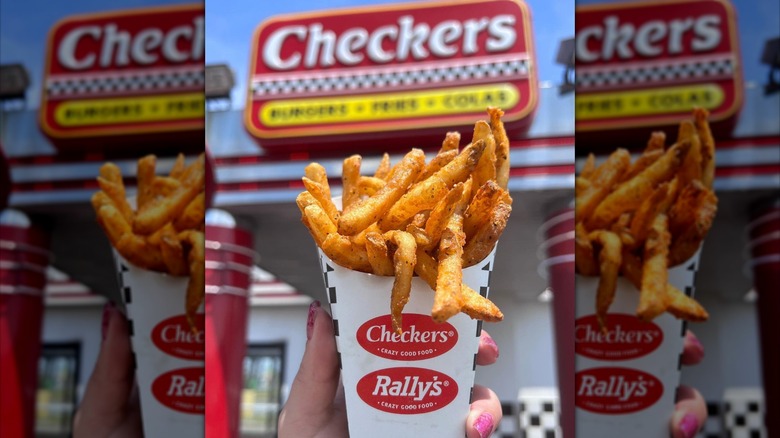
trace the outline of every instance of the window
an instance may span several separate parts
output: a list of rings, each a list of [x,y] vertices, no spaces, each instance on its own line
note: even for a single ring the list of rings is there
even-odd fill
[[[247,349],[243,370],[244,380],[241,407],[241,432],[243,437],[262,438],[275,437],[277,432],[277,420],[281,405],[281,393],[283,378],[285,344],[250,344]]]
[[[39,361],[38,386],[36,401],[36,436],[42,438],[69,437],[71,433],[71,425],[76,403],[76,389],[79,376],[81,343],[43,344]]]

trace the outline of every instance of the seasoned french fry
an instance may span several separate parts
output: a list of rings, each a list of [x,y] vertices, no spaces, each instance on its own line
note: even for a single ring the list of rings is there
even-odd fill
[[[452,150],[458,151],[461,138],[460,132],[448,132],[445,136],[445,138],[440,149],[439,154],[445,153],[446,152]]]
[[[583,275],[590,276],[594,276],[598,275],[599,271],[598,265],[596,261],[595,255],[588,233],[585,229],[583,224],[580,222],[575,224],[575,264],[577,272]]]
[[[607,197],[612,187],[629,166],[630,160],[630,156],[627,150],[623,149],[618,149],[610,155],[608,159],[594,170],[593,174],[590,180],[590,186],[585,190],[576,194],[575,215],[577,221],[586,221],[602,200]]]
[[[386,180],[389,174],[391,168],[389,155],[385,152],[375,172],[374,177],[379,179]]]
[[[205,298],[205,237],[203,233],[195,230],[188,230],[186,239],[189,244],[189,249],[187,257],[190,271],[190,280],[187,287],[185,310],[189,323],[193,331],[197,331],[194,320],[194,316]]]
[[[619,183],[632,179],[664,155],[664,151],[662,147],[661,149],[647,149],[627,170],[618,180]]]
[[[418,212],[425,210],[432,209],[454,184],[465,181],[475,167],[485,148],[485,141],[480,141],[465,148],[456,158],[430,177],[412,186],[390,209],[379,221],[379,225],[383,232],[398,228]]]
[[[373,196],[377,192],[384,186],[386,182],[384,179],[373,177],[361,176],[358,182],[358,191],[361,196]]]
[[[151,187],[151,199],[156,199],[160,197],[166,197],[177,190],[181,186],[181,182],[178,179],[170,177],[156,176],[153,180]]]
[[[414,180],[421,170],[424,162],[424,153],[418,149],[413,149],[397,164],[397,168],[392,171],[392,175],[383,188],[372,197],[357,202],[348,210],[344,210],[338,222],[339,233],[346,235],[354,235],[375,222],[380,221],[379,225],[383,232],[388,230],[381,227],[381,218],[384,219],[386,214],[398,200],[402,198],[404,192]]]
[[[690,190],[697,192],[689,198],[685,188],[678,199],[684,199],[683,203],[677,203],[670,211],[670,231],[674,227],[679,232],[675,233],[669,252],[669,266],[675,266],[687,260],[695,254],[711,227],[717,210],[717,198],[713,192],[696,181],[687,187],[695,187]],[[689,223],[680,223],[681,219],[687,215],[679,211],[685,209],[685,205],[689,206],[687,212],[692,216]],[[671,219],[674,214],[674,221]]]
[[[122,215],[126,221],[130,222],[133,220],[134,214],[132,209],[126,199],[125,190],[120,178],[119,182],[114,182],[102,177],[97,177],[98,183],[103,193],[107,196]]]
[[[631,179],[622,183],[603,200],[595,209],[592,216],[586,222],[586,226],[590,229],[604,228],[624,212],[635,210],[652,191],[654,187],[663,182],[669,180],[674,176],[680,165],[682,159],[690,147],[690,142],[682,142],[674,145],[659,159],[643,171]]]
[[[643,245],[651,228],[652,223],[658,215],[666,211],[668,207],[664,201],[668,198],[671,183],[663,183],[648,197],[641,204],[634,214],[630,224],[630,233],[633,238],[632,244],[627,246],[633,249],[640,245]]]
[[[184,172],[185,168],[185,156],[181,153],[179,153],[169,174],[170,178],[180,179]]]
[[[489,216],[492,209],[502,198],[503,193],[507,193],[495,181],[488,181],[477,189],[468,206],[464,215],[464,228],[467,238],[474,235],[478,227],[489,220]],[[472,189],[476,188],[472,185]]]
[[[644,249],[642,273],[639,304],[636,313],[638,317],[646,321],[650,321],[664,312],[668,307],[668,303],[666,291],[666,285],[668,281],[668,272],[667,259],[670,241],[667,216],[662,213],[654,217]]]
[[[450,162],[456,157],[458,156],[458,149],[452,149],[440,153],[433,157],[429,163],[425,166],[415,182],[419,182],[428,178]]]
[[[426,224],[425,225],[425,233],[429,240],[426,250],[432,250],[436,245],[437,247],[443,231],[446,227],[451,216],[456,209],[465,209],[463,202],[467,201],[471,188],[471,178],[465,183],[457,183],[450,191],[435,207],[431,212]]]
[[[141,268],[157,271],[165,271],[166,267],[159,249],[150,244],[140,236],[130,233],[125,233],[114,246],[121,255],[131,263]]]
[[[478,227],[473,235],[468,237],[463,253],[463,266],[468,267],[473,265],[484,259],[493,249],[505,227],[512,210],[511,206],[503,202],[498,202],[492,209],[489,216],[489,220]]]
[[[342,185],[343,189],[342,200],[342,211],[345,212],[355,203],[361,198],[358,189],[358,181],[360,177],[360,171],[362,159],[361,155],[352,155],[344,160],[342,174]]]
[[[123,180],[121,171],[117,165],[113,163],[109,162],[102,165],[99,171],[99,176],[110,182],[117,184],[121,184]]]
[[[138,161],[137,168],[137,194],[136,203],[139,210],[143,208],[151,202],[154,198],[152,186],[155,177],[156,167],[156,157],[153,155],[147,155]]]
[[[695,126],[701,142],[701,152],[702,158],[701,162],[702,170],[702,182],[706,187],[711,189],[713,184],[715,172],[715,144],[708,121],[709,112],[703,108],[695,108],[693,112]]]
[[[377,231],[366,233],[366,244],[367,256],[373,272],[375,275],[389,276],[393,275],[394,271],[393,261],[388,252],[388,248],[384,239],[380,233]]]
[[[323,243],[329,234],[336,233],[336,226],[329,218],[327,214],[319,204],[313,204],[305,207],[304,214],[311,234],[317,245],[321,247]]]
[[[333,224],[338,223],[340,213],[329,195],[330,190],[317,182],[304,176],[302,180],[306,189],[316,200],[323,209]]]
[[[325,239],[320,246],[323,252],[332,260],[340,265],[349,269],[368,273],[372,272],[372,268],[368,258],[365,246],[361,246],[354,243],[346,236],[341,235],[337,233],[330,233]]]
[[[682,163],[678,175],[681,187],[686,187],[692,180],[701,180],[702,176],[702,155],[700,139],[692,122],[686,120],[680,123],[678,134],[678,142],[685,141],[690,141],[691,146]]]
[[[460,202],[456,210],[449,215],[446,226],[441,235],[438,256],[438,269],[434,299],[434,303],[431,315],[435,322],[443,322],[456,314],[460,311],[461,300],[462,275],[465,234],[462,229],[463,225],[463,211],[466,202]]]
[[[596,315],[602,330],[606,330],[606,316],[610,306],[614,299],[617,283],[617,279],[620,269],[622,258],[622,244],[620,238],[614,233],[607,231],[597,231],[591,233],[590,238],[600,244],[601,248],[598,254],[600,279],[598,285],[596,299]]]
[[[411,289],[411,283],[414,272],[414,267],[416,263],[416,243],[413,237],[408,233],[396,230],[388,233],[389,240],[397,246],[393,256],[393,262],[395,277],[391,294],[391,317],[393,330],[400,335],[403,331],[402,327],[402,313],[403,309],[409,300]]]
[[[510,161],[509,140],[506,133],[505,128],[501,119],[504,113],[501,109],[494,107],[488,107],[487,111],[489,115],[490,119],[491,130],[496,142],[496,149],[495,153],[496,157],[496,183],[503,189],[507,189],[510,167]]]
[[[585,162],[578,178],[581,178],[587,181],[590,179],[596,168],[595,163],[595,155],[592,153],[590,153],[587,158]]]
[[[200,192],[186,207],[180,216],[176,217],[173,222],[175,228],[180,231],[186,229],[196,229],[205,221],[205,192]]]

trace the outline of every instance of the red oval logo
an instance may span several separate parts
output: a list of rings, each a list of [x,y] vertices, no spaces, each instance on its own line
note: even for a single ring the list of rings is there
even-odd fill
[[[606,321],[608,330],[607,334],[602,333],[595,315],[589,315],[577,319],[575,323],[575,352],[580,355],[595,359],[607,361],[616,361],[634,359],[648,354],[656,350],[661,344],[663,340],[663,331],[654,323],[640,320],[636,316],[627,314],[608,314]]]
[[[357,385],[357,393],[363,401],[374,408],[385,412],[397,414],[420,414],[435,411],[444,407],[454,400],[458,393],[457,383],[450,377],[437,371],[422,368],[406,367],[384,369],[372,372],[361,378]]]
[[[639,370],[624,368],[595,368],[581,371],[575,374],[575,382],[576,392],[575,405],[580,408],[594,413],[615,415],[631,413],[645,409],[656,403],[662,396],[664,389],[663,384],[654,376]]]
[[[445,353],[454,347],[458,339],[457,330],[449,323],[435,323],[429,315],[403,313],[403,320],[404,331],[400,336],[392,330],[391,315],[385,315],[374,318],[364,323],[357,331],[357,340],[366,351],[383,358],[404,361],[410,361],[427,359],[435,357]]]
[[[156,378],[152,385],[152,392],[154,396],[160,403],[169,408],[183,413],[198,414],[203,415],[205,411],[205,376],[203,367],[198,367],[194,368],[185,368],[173,370],[163,374]]]
[[[172,356],[188,360],[204,360],[205,354],[205,318],[204,314],[195,314],[194,321],[198,332],[194,333],[185,315],[178,315],[162,321],[153,328],[151,337],[153,342],[161,351]]]

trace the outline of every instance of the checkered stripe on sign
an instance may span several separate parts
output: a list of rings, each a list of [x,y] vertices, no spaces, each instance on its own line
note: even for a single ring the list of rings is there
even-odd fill
[[[725,77],[733,75],[735,66],[733,59],[702,60],[683,63],[657,64],[646,66],[633,67],[625,65],[610,69],[576,72],[576,86],[580,89],[596,87],[659,83],[702,78]]]
[[[100,93],[111,93],[145,91],[166,90],[181,88],[203,87],[205,83],[205,74],[203,70],[184,70],[160,73],[131,73],[121,76],[85,78],[75,78],[63,79],[51,78],[48,82],[47,90],[49,97],[54,97],[70,95],[84,95]]]
[[[481,64],[461,65],[441,67],[422,66],[401,71],[381,71],[346,74],[338,76],[297,78],[290,79],[276,78],[267,80],[257,79],[252,82],[252,90],[256,96],[276,95],[281,94],[362,90],[403,86],[426,85],[424,84],[459,82],[466,80],[493,78],[520,78],[528,75],[529,67],[529,61],[525,59],[517,59],[508,61],[492,62]]]

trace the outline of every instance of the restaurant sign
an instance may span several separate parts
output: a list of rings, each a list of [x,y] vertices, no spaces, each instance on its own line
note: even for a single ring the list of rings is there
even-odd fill
[[[193,147],[202,149],[204,107],[204,13],[202,4],[139,9],[73,16],[58,22],[49,32],[39,121],[44,133],[60,148],[102,147],[108,149],[133,145],[136,149],[140,138],[152,143],[163,142],[168,146],[185,142]]]
[[[475,119],[487,117],[485,110],[490,105],[502,107],[506,113],[504,120],[510,134],[523,133],[530,124],[538,99],[537,80],[529,9],[523,2],[512,0],[469,0],[456,2],[428,2],[289,15],[273,17],[259,25],[253,37],[247,103],[245,107],[245,124],[250,134],[270,152],[283,150],[287,152],[303,147],[340,148],[349,143],[362,142],[360,148],[420,145],[441,141],[443,129],[460,129],[468,138]]]
[[[590,138],[581,134],[608,130],[616,141],[626,140],[619,132],[630,133],[632,128],[640,128],[645,141],[647,127],[659,128],[676,126],[682,118],[688,117],[693,106],[703,107],[710,111],[713,130],[723,132],[732,128],[743,101],[741,66],[734,8],[728,0],[668,0],[647,2],[625,2],[583,6],[577,8],[575,55],[576,61],[576,126],[579,142]],[[600,143],[609,142],[609,137],[597,136]]]

